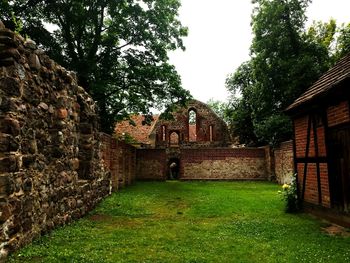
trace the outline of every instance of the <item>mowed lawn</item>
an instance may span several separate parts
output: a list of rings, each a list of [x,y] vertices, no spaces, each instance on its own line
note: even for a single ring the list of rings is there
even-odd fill
[[[284,213],[284,204],[277,192],[280,186],[265,182],[172,182],[139,182],[128,188],[114,194],[102,202],[92,213],[80,220],[57,230],[33,243],[10,257],[8,262],[179,262],[350,262],[350,237],[330,236],[321,229],[328,225],[305,214],[292,215]]]

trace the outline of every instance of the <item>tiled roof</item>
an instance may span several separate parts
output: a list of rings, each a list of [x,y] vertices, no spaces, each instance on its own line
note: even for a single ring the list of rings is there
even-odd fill
[[[331,89],[344,80],[350,77],[350,53],[344,57],[339,61],[328,71],[317,81],[309,88],[286,109],[287,112],[307,102],[312,100],[325,93]]]
[[[121,122],[117,124],[115,130],[116,134],[120,136],[124,133],[128,134],[132,137],[138,142],[147,144],[150,143],[149,139],[149,135],[159,117],[158,115],[154,115],[153,117],[154,119],[151,123],[151,125],[142,125],[142,121],[144,120],[144,116],[142,115],[133,115],[132,117],[131,115],[131,120],[137,125],[135,126],[134,126],[127,120]]]

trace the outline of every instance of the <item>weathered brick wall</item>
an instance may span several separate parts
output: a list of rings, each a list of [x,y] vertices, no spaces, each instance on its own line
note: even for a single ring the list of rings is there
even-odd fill
[[[170,136],[174,132],[178,134],[179,138],[179,144],[183,147],[188,147],[205,146],[210,147],[219,146],[224,147],[230,144],[231,140],[226,123],[213,112],[208,105],[196,100],[191,100],[187,106],[179,109],[173,113],[174,119],[172,120],[166,120],[159,118],[151,134],[155,139],[155,147],[164,147],[169,146]],[[196,141],[190,141],[189,111],[192,110],[196,111],[196,127],[192,130],[196,135]],[[165,130],[165,139],[163,135],[163,126]]]
[[[183,180],[261,180],[267,180],[268,176],[267,171],[267,167],[264,149],[248,148],[211,148],[209,149],[182,149],[181,153],[180,174],[180,178]]]
[[[350,121],[349,109],[349,105],[348,101],[341,101],[339,104],[328,107],[327,112],[328,126],[331,127],[341,124],[346,123]]]
[[[136,171],[136,148],[121,141],[119,141],[115,138],[109,135],[103,133],[101,134],[102,150],[102,157],[106,166],[109,170],[111,174],[112,187],[112,191],[115,191],[122,187],[129,185],[135,181]]]
[[[163,149],[137,149],[137,168],[136,179],[141,180],[166,180],[166,151]]]
[[[290,183],[293,175],[294,173],[294,162],[293,145],[293,141],[288,141],[280,144],[279,148],[274,149],[274,171],[276,179],[276,181],[280,184]]]
[[[105,196],[109,194],[110,188],[110,182],[109,173],[104,170],[100,149],[100,136],[98,130],[98,120],[95,110],[95,104],[89,95],[78,85],[75,76],[54,62],[39,49],[35,45],[32,41],[26,41],[21,37],[2,27],[0,22],[0,181],[0,258],[5,257],[8,252],[28,243],[35,237],[50,230],[58,225],[64,224],[85,214],[90,210]]]

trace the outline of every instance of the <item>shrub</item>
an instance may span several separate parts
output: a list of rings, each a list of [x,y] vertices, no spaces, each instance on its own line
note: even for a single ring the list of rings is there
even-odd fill
[[[291,183],[289,184],[284,184],[282,187],[282,191],[279,192],[283,195],[283,197],[286,203],[285,211],[288,213],[294,213],[299,211],[300,209],[300,204],[297,191],[296,174],[295,174],[292,179]]]

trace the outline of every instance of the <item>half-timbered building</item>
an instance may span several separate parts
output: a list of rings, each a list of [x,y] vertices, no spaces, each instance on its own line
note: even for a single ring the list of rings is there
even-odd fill
[[[323,211],[323,215],[337,218],[350,224],[350,119],[349,111],[350,97],[350,54],[342,59],[332,68],[327,72],[291,105],[287,108],[286,112],[292,117],[294,125],[294,144],[295,170],[297,174],[298,193],[305,206],[309,208],[322,208],[315,211]]]

